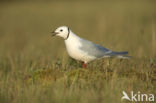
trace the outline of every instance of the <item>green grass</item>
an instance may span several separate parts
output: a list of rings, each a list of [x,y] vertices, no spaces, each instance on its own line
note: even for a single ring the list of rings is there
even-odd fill
[[[126,1],[122,2],[104,1],[73,1],[67,2],[63,1],[45,2],[1,2],[0,5],[0,103],[121,103],[122,91],[126,91],[128,94],[131,91],[145,93],[151,93],[156,94],[156,17],[156,11],[155,2],[141,1]],[[132,58],[128,60],[123,60],[110,58],[94,61],[88,64],[87,70],[82,68],[80,63],[68,57],[62,38],[52,38],[50,32],[54,30],[57,27],[62,25],[67,25],[77,34],[82,37],[102,45],[115,51],[123,51],[127,50]],[[126,103],[131,103],[127,101],[122,101]]]

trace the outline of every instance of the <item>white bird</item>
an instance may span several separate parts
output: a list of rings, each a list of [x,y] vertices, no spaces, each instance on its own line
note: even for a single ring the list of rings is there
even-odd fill
[[[83,64],[82,65],[83,68],[86,68],[86,64],[92,61],[100,58],[109,57],[127,58],[130,58],[127,56],[124,56],[128,54],[128,52],[127,51],[121,52],[115,52],[103,47],[104,46],[101,46],[90,41],[86,40],[82,38],[81,38],[74,33],[66,26],[60,26],[62,27],[58,27],[53,33],[52,36],[58,36],[63,38],[65,42],[66,48],[69,55],[71,57],[79,61],[82,61]]]

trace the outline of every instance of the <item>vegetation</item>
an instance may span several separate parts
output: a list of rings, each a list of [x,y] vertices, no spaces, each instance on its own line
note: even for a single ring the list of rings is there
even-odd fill
[[[129,103],[129,101],[121,101],[121,97],[123,96],[122,91],[129,93],[133,90],[136,94],[139,90],[142,93],[149,93],[156,94],[156,10],[155,1],[123,1],[118,2],[114,1],[75,1],[31,2],[1,2],[0,5],[0,103],[122,103]],[[78,35],[82,37],[95,42],[113,50],[122,51],[127,50],[132,58],[128,60],[109,58],[99,60],[89,63],[87,69],[82,69],[80,63],[70,58],[67,53],[62,38],[52,38],[50,32],[54,30],[57,27],[62,25],[67,25]]]

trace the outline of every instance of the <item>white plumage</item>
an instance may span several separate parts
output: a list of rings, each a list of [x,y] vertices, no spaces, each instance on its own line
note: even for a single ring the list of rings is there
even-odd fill
[[[112,57],[125,58],[129,58],[128,56],[124,56],[128,54],[128,52],[115,52],[103,47],[104,46],[101,46],[90,41],[86,40],[82,38],[81,38],[75,34],[66,26],[60,26],[62,27],[58,27],[53,33],[52,31],[53,35],[54,36],[58,36],[64,38],[65,43],[67,51],[69,55],[70,56],[75,59],[81,61],[86,65],[86,63],[87,63],[96,59],[107,57]]]

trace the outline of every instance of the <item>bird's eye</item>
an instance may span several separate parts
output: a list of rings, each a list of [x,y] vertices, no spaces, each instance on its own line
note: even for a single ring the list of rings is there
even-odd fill
[[[64,30],[61,29],[60,31],[62,32]]]

